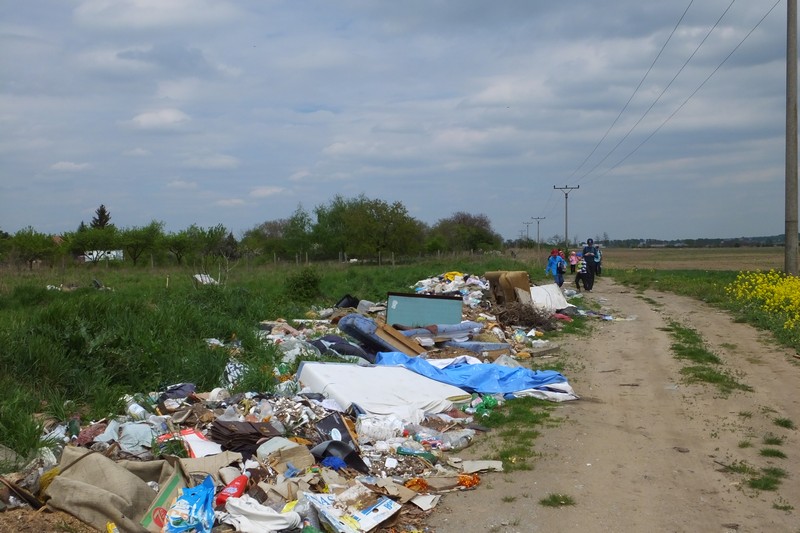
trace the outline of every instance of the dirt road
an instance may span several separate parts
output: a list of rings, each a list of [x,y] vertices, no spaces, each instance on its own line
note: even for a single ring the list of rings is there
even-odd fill
[[[774,419],[788,419],[800,428],[800,362],[790,351],[774,346],[764,334],[744,324],[734,323],[729,315],[689,298],[654,291],[641,294],[602,277],[589,298],[601,303],[605,311],[617,317],[637,317],[631,321],[596,321],[591,337],[562,341],[561,355],[568,367],[564,372],[581,400],[559,404],[553,415],[563,421],[554,428],[545,428],[535,444],[534,470],[501,474],[487,474],[478,490],[446,495],[428,522],[438,533],[495,532],[800,532],[800,429],[787,429],[775,424]],[[724,361],[723,368],[754,390],[721,395],[715,386],[683,383],[679,370],[685,365],[671,353],[672,338],[664,329],[672,320],[699,332],[713,353]],[[746,475],[726,471],[723,465],[782,468],[788,475],[774,492],[749,489]],[[540,505],[539,500],[555,492],[574,498],[576,505],[553,508]],[[464,457],[489,457],[491,438],[464,451]],[[787,458],[763,457],[763,448],[778,448]],[[765,436],[780,437],[783,443],[771,447],[764,443]]]

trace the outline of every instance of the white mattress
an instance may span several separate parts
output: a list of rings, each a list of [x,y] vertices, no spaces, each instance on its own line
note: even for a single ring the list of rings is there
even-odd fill
[[[303,362],[297,372],[297,378],[302,388],[324,395],[337,401],[344,409],[348,409],[353,403],[369,414],[378,415],[394,415],[408,422],[420,422],[426,413],[438,413],[450,410],[453,406],[453,401],[470,396],[465,391],[457,387],[432,380],[401,367],[388,367],[384,366],[366,367],[343,363]]]

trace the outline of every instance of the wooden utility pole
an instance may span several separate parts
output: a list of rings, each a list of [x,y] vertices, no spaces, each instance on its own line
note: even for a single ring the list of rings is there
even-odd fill
[[[538,258],[541,258],[540,249],[540,221],[545,219],[547,217],[530,217],[534,220],[536,220],[537,226],[537,254]]]
[[[524,221],[523,223],[526,227],[526,247],[528,247],[530,238],[529,235],[529,226],[534,223],[532,222],[526,222]]]
[[[785,173],[785,273],[789,275],[798,275],[798,167],[797,94],[797,0],[787,0],[787,43],[786,66],[786,150]]]
[[[573,190],[579,189],[580,186],[570,187],[565,185],[564,187],[560,187],[554,186],[554,189],[560,190],[564,193],[565,197],[565,245],[564,250],[567,250],[569,248],[568,241],[568,200],[569,192]]]

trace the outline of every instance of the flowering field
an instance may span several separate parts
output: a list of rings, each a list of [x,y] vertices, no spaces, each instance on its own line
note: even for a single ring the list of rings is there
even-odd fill
[[[800,337],[798,330],[800,323],[800,278],[793,276],[788,276],[781,272],[774,270],[764,271],[742,272],[737,276],[736,280],[727,287],[726,291],[734,304],[741,306],[739,310],[750,316],[757,313],[761,317],[753,317],[763,324],[776,323],[780,324],[784,334],[794,338]]]

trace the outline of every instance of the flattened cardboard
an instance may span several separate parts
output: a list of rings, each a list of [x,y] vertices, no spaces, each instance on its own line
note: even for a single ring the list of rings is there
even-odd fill
[[[385,496],[379,496],[362,485],[358,484],[337,495],[306,493],[305,495],[317,510],[322,521],[329,525],[332,530],[338,533],[365,533],[375,528],[401,509],[401,505]],[[339,510],[346,506],[346,511]]]
[[[426,352],[426,350],[416,341],[405,336],[395,328],[387,324],[380,324],[375,332],[376,336],[395,347],[398,351],[407,355],[414,357]]]

